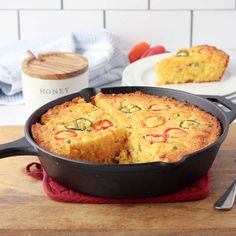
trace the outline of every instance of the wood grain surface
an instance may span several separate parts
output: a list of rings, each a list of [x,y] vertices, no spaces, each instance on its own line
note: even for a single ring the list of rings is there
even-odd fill
[[[214,203],[236,177],[236,164],[233,159],[236,154],[236,124],[232,124],[228,135],[219,152],[211,170],[212,176],[212,188],[209,197],[203,200],[190,202],[155,204],[116,204],[107,205],[60,203],[49,199],[43,191],[41,182],[34,179],[24,174],[23,169],[27,164],[33,161],[37,161],[37,157],[23,156],[5,158],[0,160],[0,236],[10,235],[26,236],[33,235],[56,236],[67,235],[125,235],[215,235],[236,235],[236,205],[231,211],[218,211],[213,208]],[[23,136],[23,126],[18,126],[2,127],[0,129],[0,143],[4,143],[19,138]]]

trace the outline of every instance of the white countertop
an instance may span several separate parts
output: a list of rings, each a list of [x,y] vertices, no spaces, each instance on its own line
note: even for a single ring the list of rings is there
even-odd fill
[[[25,105],[12,105],[8,106],[4,105],[1,105],[0,108],[0,125],[22,125],[26,123],[27,117]]]

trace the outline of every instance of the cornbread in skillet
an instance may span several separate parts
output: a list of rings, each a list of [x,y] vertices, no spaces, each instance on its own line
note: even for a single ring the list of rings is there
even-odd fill
[[[215,142],[221,133],[221,126],[217,118],[206,112],[194,105],[168,97],[150,95],[139,92],[119,94],[105,94],[99,93],[92,99],[92,103],[86,103],[83,99],[77,98],[72,101],[56,106],[50,110],[41,117],[41,122],[32,126],[32,133],[33,137],[38,144],[44,148],[54,153],[70,158],[94,162],[123,163],[141,163],[158,161],[167,162],[174,162],[179,160],[185,155],[203,148]]]
[[[169,162],[179,161],[185,154],[191,153],[200,149],[214,142],[221,135],[221,126],[219,121],[213,116],[194,105],[163,96],[154,96],[138,92],[126,94],[99,94],[94,97],[93,101],[95,105],[102,109],[116,119],[116,120],[122,127],[126,127],[128,131],[128,136],[126,152],[122,152],[119,158],[119,163],[138,163],[158,161]]]
[[[127,136],[127,132],[124,128],[118,127],[114,119],[102,110],[94,106],[90,103],[86,103],[83,99],[77,98],[69,102],[66,102],[51,109],[41,117],[41,122],[37,123],[32,126],[32,135],[35,141],[42,147],[49,151],[62,156],[91,162],[114,162],[117,155],[123,150],[126,143]]]
[[[156,83],[159,85],[164,84],[172,84],[192,82],[206,82],[217,81],[222,78],[229,61],[229,57],[224,51],[220,50],[213,46],[205,45],[199,45],[191,48],[187,48],[181,49],[174,55],[167,58],[161,61],[157,62],[156,67],[156,72],[158,79]]]

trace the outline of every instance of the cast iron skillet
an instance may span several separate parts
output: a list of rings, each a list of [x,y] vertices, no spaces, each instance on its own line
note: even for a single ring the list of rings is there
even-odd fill
[[[18,155],[37,155],[41,163],[48,175],[61,184],[69,188],[85,193],[97,196],[119,198],[144,197],[155,196],[172,192],[184,187],[195,181],[205,174],[211,166],[216,156],[218,151],[228,132],[229,125],[236,117],[236,104],[233,103],[220,96],[205,96],[207,95],[198,96],[181,91],[161,88],[149,87],[112,87],[99,89],[91,88],[87,88],[75,94],[57,99],[43,106],[34,112],[28,119],[25,126],[25,137],[10,143],[0,145],[0,158]],[[140,164],[103,164],[91,163],[73,160],[62,157],[45,150],[36,144],[31,135],[31,125],[40,120],[40,116],[52,107],[79,96],[88,101],[100,91],[106,94],[111,93],[127,93],[137,91],[141,91],[148,94],[173,97],[179,100],[194,104],[217,117],[220,121],[222,126],[222,134],[216,142],[200,150],[186,156],[182,159],[174,163],[170,163],[156,162]],[[229,109],[227,113],[214,103],[220,104]]]

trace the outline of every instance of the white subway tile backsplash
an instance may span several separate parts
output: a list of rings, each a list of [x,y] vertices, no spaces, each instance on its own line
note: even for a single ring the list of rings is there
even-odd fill
[[[0,43],[2,43],[4,42],[18,40],[17,14],[17,11],[0,11]]]
[[[20,21],[21,37],[22,39],[36,37],[40,37],[50,35],[65,33],[72,32],[76,32],[82,30],[97,30],[103,28],[103,11],[20,11]]]
[[[141,41],[146,41],[154,45],[161,44],[165,45],[169,49],[176,49],[180,47],[186,47],[190,45],[190,11],[106,11],[106,28],[110,31],[118,34],[119,35],[124,49],[129,49],[135,44]]]
[[[148,7],[148,0],[85,0],[64,0],[64,9],[111,9],[147,9]]]
[[[227,49],[236,49],[236,32],[233,25],[236,21],[236,0],[0,0],[0,43],[4,41],[39,37],[83,30],[96,30],[104,27],[108,30],[118,34],[121,40],[124,49],[128,49],[136,43],[143,40],[148,41],[153,44],[163,44],[171,50],[196,44],[209,43]]]
[[[60,9],[61,7],[61,0],[0,0],[0,9]]]
[[[236,32],[235,28],[236,16],[236,11],[194,11],[193,26],[193,45],[200,44],[209,44],[214,45],[221,48],[228,49],[232,49],[236,48]]]
[[[234,9],[235,7],[235,0],[150,0],[150,8],[153,9]]]

